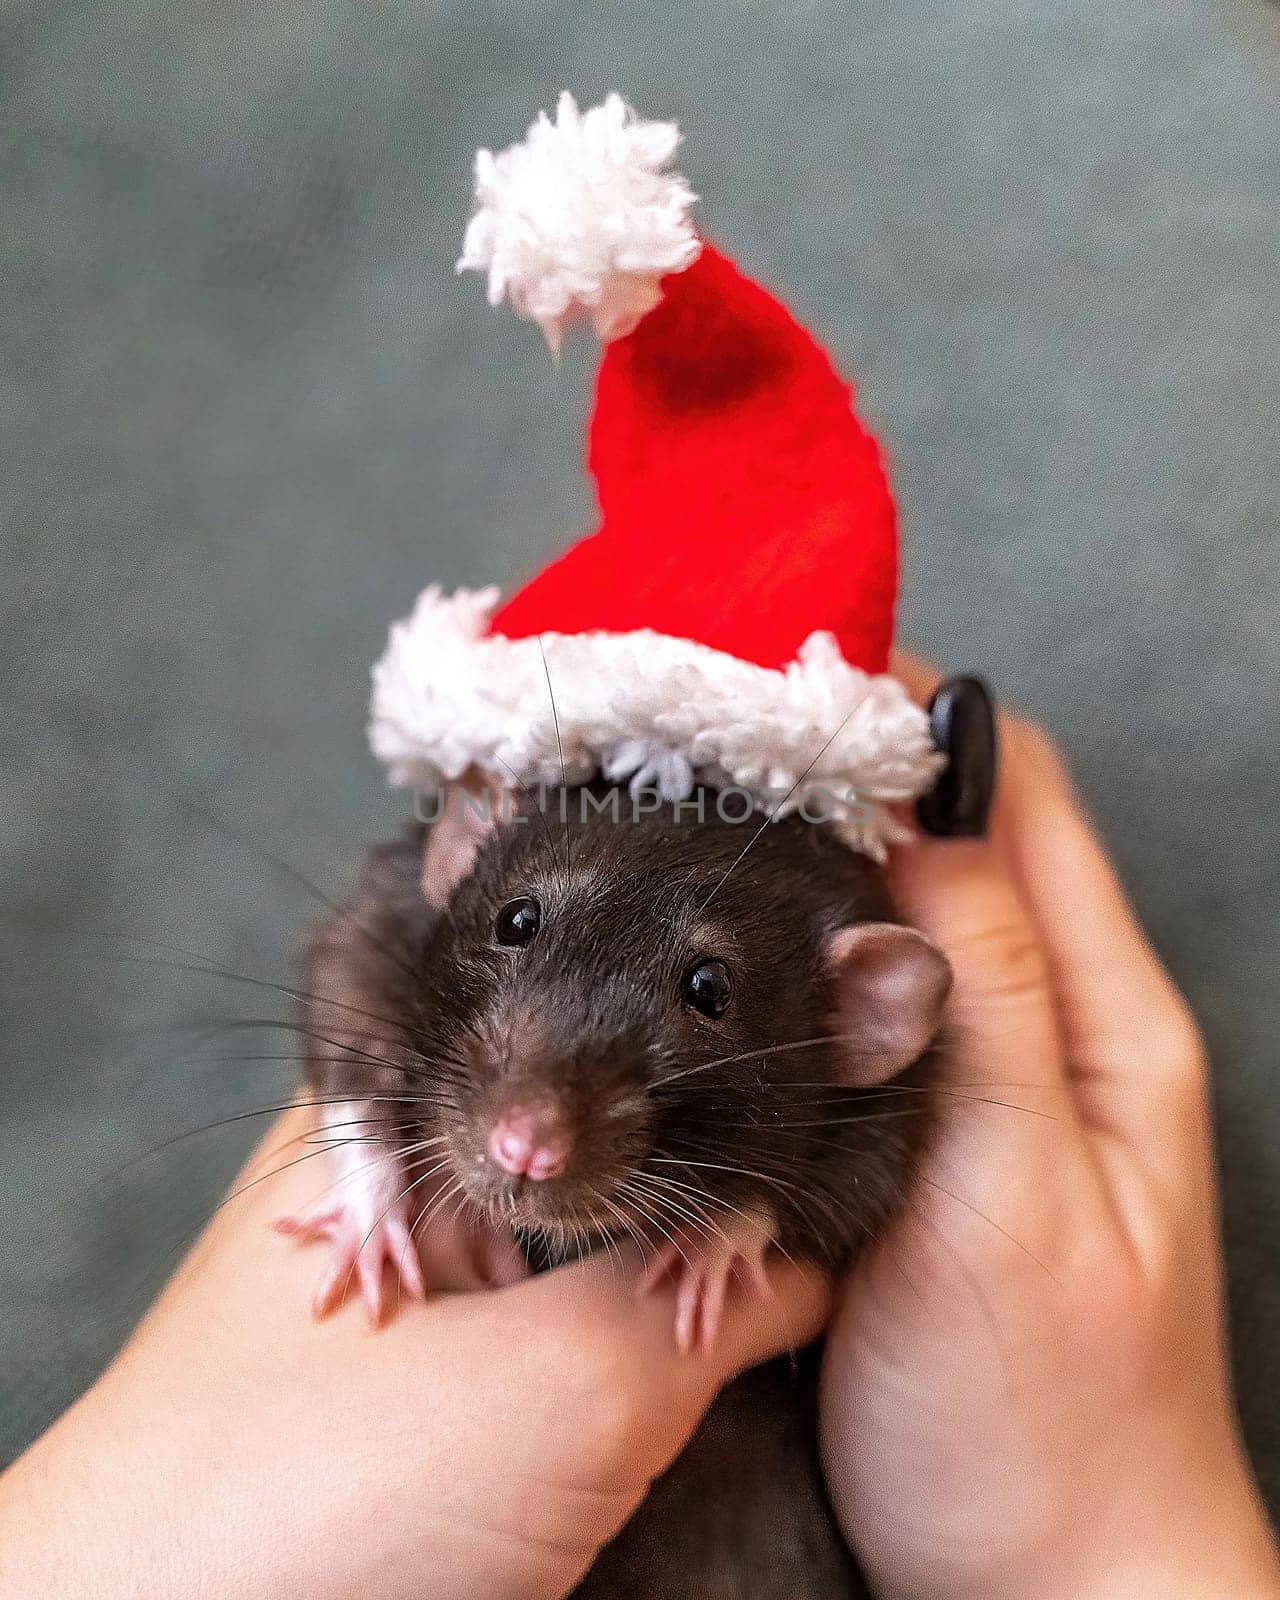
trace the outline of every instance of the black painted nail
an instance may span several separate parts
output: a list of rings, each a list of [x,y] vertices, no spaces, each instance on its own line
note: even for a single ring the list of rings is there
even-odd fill
[[[995,786],[997,766],[997,740],[994,701],[986,682],[975,676],[960,676],[943,681],[929,703],[931,731],[936,748],[949,759],[934,788],[918,800],[915,813],[922,828],[932,836],[971,839],[986,834]]]

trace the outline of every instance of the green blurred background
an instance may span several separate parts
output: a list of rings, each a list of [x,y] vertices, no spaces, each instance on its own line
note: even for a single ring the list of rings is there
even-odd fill
[[[679,118],[703,225],[826,337],[891,452],[907,543],[903,635],[948,665],[977,668],[1048,724],[1065,747],[1153,934],[1197,1006],[1214,1048],[1238,1375],[1249,1438],[1273,1499],[1280,1494],[1280,1172],[1278,1166],[1280,663],[1280,11],[1264,0],[1100,7],[1091,0],[948,0],[463,4],[402,0],[75,5],[0,4],[0,405],[3,1069],[0,1091],[0,1458],[20,1448],[95,1375],[154,1293],[255,1135],[251,1120],[149,1151],[178,1134],[288,1093],[295,1067],[258,1057],[289,1050],[284,1034],[209,1031],[212,1022],[288,1013],[281,996],[155,964],[134,935],[186,948],[234,970],[287,982],[312,902],[262,848],[339,890],[364,844],[402,817],[362,746],[367,668],[424,582],[515,581],[592,519],[580,444],[592,350],[581,341],[556,368],[531,329],[485,308],[480,284],[454,278],[475,145],[508,143],[565,86],[589,103],[616,87],[647,114]]]

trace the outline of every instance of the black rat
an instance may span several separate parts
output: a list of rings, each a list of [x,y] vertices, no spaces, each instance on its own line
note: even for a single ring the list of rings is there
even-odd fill
[[[482,1277],[497,1285],[617,1237],[641,1245],[640,1292],[675,1278],[675,1339],[682,1350],[714,1340],[726,1294],[763,1292],[767,1251],[845,1270],[900,1207],[930,1120],[930,1057],[951,972],[925,937],[897,922],[878,868],[824,827],[791,815],[763,826],[724,819],[707,790],[680,808],[634,812],[627,797],[599,786],[524,796],[450,788],[438,820],[371,854],[354,900],[320,929],[310,949],[308,1084],[324,1105],[337,1181],[310,1209],[281,1227],[333,1245],[314,1305],[323,1315],[355,1280],[375,1322],[389,1281],[422,1295],[420,1250],[464,1247]],[[810,1352],[739,1379],[722,1395],[684,1455],[585,1580],[581,1595],[814,1596],[861,1592],[822,1493],[814,1431],[814,1358]]]

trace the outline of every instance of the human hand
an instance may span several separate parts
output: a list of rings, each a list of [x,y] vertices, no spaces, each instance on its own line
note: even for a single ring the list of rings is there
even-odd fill
[[[391,1324],[371,1333],[356,1306],[318,1326],[307,1313],[313,1261],[270,1230],[269,1220],[313,1197],[324,1181],[318,1161],[304,1160],[241,1194],[218,1215],[125,1350],[97,1385],[0,1482],[0,1596],[131,1596],[268,1600],[304,1595],[310,1600],[455,1600],[554,1597],[568,1592],[679,1450],[719,1388],[736,1372],[812,1337],[824,1319],[829,1296],[818,1278],[778,1265],[772,1299],[732,1295],[715,1349],[679,1356],[673,1347],[671,1290],[637,1297],[639,1270],[623,1272],[609,1254],[497,1291],[437,1293],[424,1305],[406,1302]],[[280,1165],[290,1142],[311,1129],[309,1111],[286,1116],[247,1170],[247,1180]]]
[[[1184,1003],[1143,937],[1050,744],[1035,728],[1003,719],[1002,770],[989,842],[922,843],[895,862],[894,885],[904,915],[934,937],[956,969],[956,1007],[940,1126],[908,1213],[842,1291],[827,1344],[822,1419],[828,1480],[840,1519],[880,1595],[974,1600],[1264,1596],[1280,1593],[1280,1569],[1241,1445],[1229,1388],[1205,1053]],[[907,660],[895,669],[924,698],[930,683],[924,669]]]

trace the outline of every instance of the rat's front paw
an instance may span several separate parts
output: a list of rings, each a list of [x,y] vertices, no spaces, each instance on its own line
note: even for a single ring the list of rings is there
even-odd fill
[[[420,1301],[426,1298],[425,1282],[406,1202],[403,1198],[375,1204],[367,1192],[341,1198],[327,1196],[276,1223],[278,1231],[306,1242],[327,1241],[332,1245],[330,1259],[318,1283],[312,1301],[314,1316],[323,1318],[344,1300],[352,1284],[356,1283],[372,1326],[381,1323],[387,1302],[384,1292],[387,1266],[398,1291]]]
[[[394,1308],[403,1294],[424,1301],[429,1281],[434,1287],[467,1288],[510,1284],[527,1274],[527,1264],[510,1230],[477,1224],[467,1209],[455,1201],[456,1188],[438,1160],[418,1175],[407,1153],[390,1146],[375,1147],[366,1138],[344,1136],[349,1128],[367,1126],[372,1112],[365,1103],[352,1101],[325,1107],[324,1123],[333,1142],[326,1155],[334,1180],[324,1195],[295,1215],[277,1221],[278,1231],[306,1242],[328,1241],[332,1256],[312,1298],[314,1314],[321,1319],[341,1303],[356,1283],[372,1326],[380,1325],[389,1301]],[[388,1280],[396,1286],[393,1298],[386,1294]]]
[[[763,1215],[748,1214],[734,1217],[715,1229],[695,1234],[690,1230],[664,1242],[647,1264],[640,1283],[641,1293],[648,1293],[672,1276],[676,1283],[675,1342],[685,1355],[695,1348],[709,1349],[717,1337],[730,1281],[736,1277],[750,1292],[768,1296],[772,1291],[763,1262],[772,1240],[773,1220]]]
[[[529,1275],[526,1260],[510,1231],[471,1226],[454,1217],[434,1218],[428,1213],[414,1219],[406,1202],[398,1199],[376,1212],[359,1197],[348,1201],[324,1199],[276,1222],[277,1231],[305,1242],[329,1241],[333,1251],[312,1299],[313,1313],[319,1320],[344,1301],[352,1284],[357,1284],[371,1324],[380,1326],[389,1303],[394,1306],[402,1295],[425,1301],[427,1280],[454,1288],[507,1286]],[[394,1289],[389,1297],[385,1291],[388,1267]]]
[[[278,1220],[276,1230],[307,1243],[325,1241],[332,1247],[329,1259],[312,1299],[314,1316],[321,1319],[344,1301],[353,1285],[357,1286],[371,1324],[376,1328],[403,1297],[425,1301],[428,1286],[453,1289],[509,1285],[528,1274],[527,1263],[510,1230],[479,1224],[448,1203],[453,1189],[442,1178],[426,1193],[394,1154],[343,1147],[330,1153],[338,1178],[324,1195],[294,1215]]]

